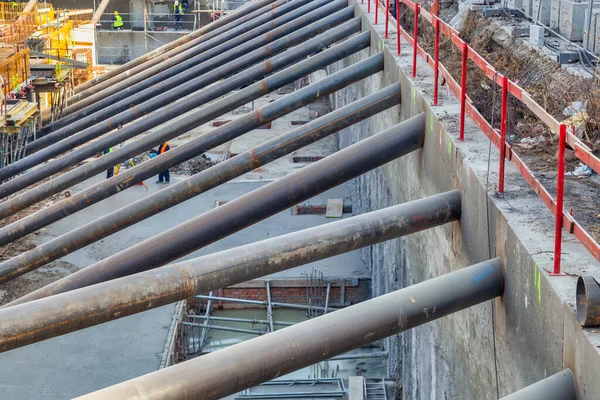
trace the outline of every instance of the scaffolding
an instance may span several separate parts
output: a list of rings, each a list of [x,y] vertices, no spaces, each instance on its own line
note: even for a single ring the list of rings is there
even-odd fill
[[[23,12],[25,3],[9,2],[0,2],[0,43],[12,45],[24,43],[27,38],[37,29],[37,11]]]
[[[0,76],[2,77],[3,83],[2,92],[6,95],[11,91],[15,89],[28,80],[29,60],[30,50],[26,48],[13,54],[4,60],[0,60]]]

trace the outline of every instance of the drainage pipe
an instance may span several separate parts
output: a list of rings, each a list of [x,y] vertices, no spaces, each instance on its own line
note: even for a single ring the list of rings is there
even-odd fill
[[[562,371],[531,385],[514,393],[502,398],[502,400],[577,400],[577,391],[573,374],[569,368]]]
[[[93,125],[94,120],[89,117],[95,116],[95,121],[106,119],[128,109],[154,98],[171,89],[178,89],[181,93],[179,99],[196,90],[189,87],[192,80],[207,72],[217,70],[222,65],[240,56],[241,46],[244,47],[245,54],[319,19],[312,12],[326,4],[323,0],[315,0],[297,9],[223,43],[210,46],[207,50],[179,65],[152,76],[140,83],[134,84],[83,109],[60,119],[53,126],[51,133],[43,132],[45,136],[31,143],[26,149],[28,156],[45,147],[59,139],[61,140],[72,135],[80,130]],[[346,6],[346,2],[342,1],[332,8],[328,8],[328,15]],[[113,121],[110,125],[112,129],[126,122]],[[135,110],[138,118],[146,113],[141,110]],[[215,40],[206,43],[207,47]],[[246,63],[247,67],[254,63]],[[168,104],[176,100],[170,100]],[[306,18],[309,13],[310,17]]]
[[[205,52],[223,43],[227,43],[234,48],[238,38],[242,36],[247,37],[252,34],[252,38],[265,33],[274,28],[272,21],[279,17],[286,16],[292,19],[288,14],[304,5],[313,4],[313,9],[322,4],[319,0],[293,0],[276,8],[245,23],[227,31],[162,62],[154,67],[149,68],[133,76],[111,85],[107,88],[80,100],[64,109],[63,115],[67,116],[95,103],[112,95],[116,95],[111,101],[120,100],[144,89],[157,82],[157,79],[151,79],[158,73],[161,81],[176,75],[205,60]],[[97,111],[94,107],[85,112]],[[97,89],[92,87],[89,91],[94,91]],[[74,98],[80,95],[75,95]]]
[[[425,122],[425,116],[421,114],[351,146],[273,182],[140,243],[42,288],[10,303],[12,305],[98,283],[158,267],[185,255],[258,222],[291,206],[332,188],[406,154],[422,147]]]
[[[445,193],[276,237],[133,275],[72,291],[22,305],[0,309],[0,351],[6,351],[182,300],[199,293],[205,293],[313,262],[460,219],[461,203],[458,190]]]
[[[400,83],[395,83],[377,92],[319,118],[212,167],[143,198],[133,203],[27,251],[0,264],[0,283],[5,282],[73,252],[149,217],[176,205],[292,152],[317,141],[399,103],[400,99]],[[82,205],[88,205],[98,200],[81,197]],[[228,131],[231,126],[223,126],[214,131]],[[60,215],[75,212],[62,210]]]
[[[415,327],[427,323],[502,295],[504,286],[503,268],[500,259],[496,258],[357,304],[339,311],[312,319],[211,353],[125,382],[81,397],[86,400],[113,398],[126,399],[153,399],[198,398],[206,400],[219,399],[264,382]],[[249,365],[261,367],[245,368]]]
[[[233,12],[201,28],[164,45],[156,49],[115,68],[96,78],[90,80],[75,87],[75,94],[78,94],[92,87],[111,79],[113,80],[108,85],[112,84],[129,76],[135,75],[140,70],[148,68],[161,62],[165,59],[181,52],[196,44],[193,40],[204,36],[210,32],[229,24],[234,21],[239,25],[267,10],[262,8],[268,5],[275,2],[275,0],[255,0],[247,3]],[[261,8],[261,11],[251,16],[253,13]],[[227,27],[230,29],[235,25],[232,24]],[[143,63],[143,67],[139,66]]]
[[[253,300],[223,297],[207,295],[197,295],[196,298],[200,299],[231,302],[235,303],[257,305],[268,306],[268,301]],[[275,307],[289,308],[303,310],[310,310],[310,309],[327,312],[327,310],[323,307],[289,303],[271,302],[271,304]],[[336,311],[336,309],[329,307],[330,312]]]
[[[226,317],[217,317],[210,315],[211,316],[193,315],[187,315],[187,318],[194,319],[209,319],[212,321],[235,322],[246,323],[250,323],[254,325],[261,324],[269,324],[269,321],[265,320],[251,319],[242,318]],[[291,326],[296,324],[291,322],[277,321],[273,321],[273,324],[279,326]]]
[[[0,218],[6,217],[50,196],[74,185],[168,140],[180,135],[253,100],[360,50],[369,46],[369,35],[365,32],[315,56],[298,63],[211,104],[197,111],[158,128],[153,132],[134,141],[94,161],[79,167],[15,197],[0,203]],[[201,103],[242,85],[251,77],[262,77],[275,67],[282,68],[310,54],[316,49],[341,39],[344,35],[360,29],[360,21],[357,19],[344,26],[324,34],[229,79],[200,92],[197,96],[182,103],[196,102]],[[195,156],[209,149],[196,150],[198,143],[214,137],[213,132],[190,141],[171,151],[137,166],[135,172],[131,169],[102,183],[120,191],[146,178]],[[108,148],[114,143],[118,143],[136,135],[135,126],[142,126],[146,127],[150,118],[146,118],[141,121],[100,139],[55,161],[65,167],[79,159],[84,153],[93,156],[96,152]],[[381,71],[384,58],[379,54],[346,69],[347,71],[337,76],[344,81],[350,72],[357,76],[355,81],[367,76],[365,72],[371,71],[377,66]],[[299,91],[284,98],[277,104],[291,111],[304,105],[291,101],[313,91],[314,87],[305,91]],[[163,163],[165,168],[155,170],[134,182],[130,182],[124,177]],[[257,111],[235,121],[236,125],[254,118],[261,126],[265,121],[259,121],[263,116]],[[32,171],[18,179],[34,173],[38,177],[47,174],[50,164]],[[183,106],[179,103],[162,110],[162,114],[174,113]],[[328,77],[318,84],[335,84],[337,78]],[[187,152],[189,157],[176,161],[175,154],[179,157]],[[317,92],[306,104],[323,95]],[[12,188],[12,180],[0,186]],[[170,165],[165,164],[168,160],[172,161]]]
[[[228,327],[211,325],[194,323],[190,322],[180,322],[181,325],[193,327],[198,327],[206,329],[212,329],[226,331],[241,333],[256,335],[263,335],[269,332],[264,331],[252,330],[245,329]]]
[[[197,107],[197,102],[182,100],[178,113],[158,113],[146,115],[161,108],[170,106],[186,96],[198,91],[211,84],[235,74],[286,49],[304,42],[352,18],[353,10],[351,6],[342,11],[336,12],[345,6],[346,0],[339,0],[300,17],[253,40],[243,42],[237,47],[192,68],[176,76],[172,79],[150,87],[142,92],[109,106],[103,110],[86,117],[81,117],[74,123],[49,134],[40,140],[53,144],[0,170],[0,179],[6,179],[99,137],[121,126],[140,118],[147,116],[147,121],[135,124],[134,131],[141,133],[144,127],[157,126]],[[8,195],[33,183],[40,176],[35,174],[27,174],[0,187],[0,196]],[[64,163],[54,162],[54,169],[44,165],[44,174],[49,176],[53,171],[58,172],[58,168],[64,168]]]

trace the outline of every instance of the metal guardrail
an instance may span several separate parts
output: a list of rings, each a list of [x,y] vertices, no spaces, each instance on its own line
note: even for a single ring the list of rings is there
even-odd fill
[[[506,160],[510,161],[519,171],[525,180],[556,217],[554,263],[552,275],[562,275],[561,266],[562,228],[574,235],[593,257],[600,261],[600,245],[574,218],[572,214],[564,211],[564,178],[565,162],[564,153],[567,144],[575,150],[577,158],[592,168],[595,172],[600,173],[600,161],[585,144],[572,133],[567,131],[567,125],[559,122],[539,104],[522,88],[499,72],[460,37],[460,33],[438,17],[411,0],[390,0],[385,6],[377,0],[367,0],[367,13],[371,13],[371,1],[374,1],[375,25],[379,24],[379,7],[385,12],[385,38],[389,36],[389,3],[395,1],[396,16],[394,22],[397,34],[397,54],[401,55],[401,37],[413,48],[413,62],[412,77],[417,77],[417,55],[421,56],[434,70],[434,105],[438,105],[438,73],[444,77],[450,91],[460,100],[461,106],[460,132],[459,141],[464,141],[465,114],[471,119],[500,151],[500,169],[498,187],[498,193],[504,193],[504,173]],[[518,100],[535,115],[554,133],[558,135],[559,157],[556,199],[551,195],[525,163],[513,150],[511,146],[506,140],[507,111],[509,94]],[[467,67],[467,60],[471,60],[486,76],[502,89],[501,129],[499,134],[475,107],[466,93]],[[454,45],[461,50],[462,58],[461,85],[456,81],[440,61],[439,49],[440,35],[448,37]],[[435,28],[434,57],[427,53],[418,43],[419,15]],[[404,4],[414,12],[414,29],[412,38],[401,25],[399,15],[400,4]],[[366,0],[361,0],[362,5]]]

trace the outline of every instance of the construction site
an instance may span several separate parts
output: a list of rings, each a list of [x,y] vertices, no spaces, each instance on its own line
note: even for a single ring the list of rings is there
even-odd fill
[[[59,0],[51,1],[0,2],[0,399],[265,399],[378,400],[417,399],[600,400],[600,0]]]

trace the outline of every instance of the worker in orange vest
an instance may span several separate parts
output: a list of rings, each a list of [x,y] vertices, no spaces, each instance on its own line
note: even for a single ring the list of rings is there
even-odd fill
[[[152,150],[149,158],[153,158],[154,156],[162,154],[170,150],[170,146],[169,146],[168,142],[165,142],[160,146],[158,151]],[[170,174],[168,168],[166,171],[159,173],[158,178],[156,182],[157,184],[161,183],[168,184],[170,180]]]

